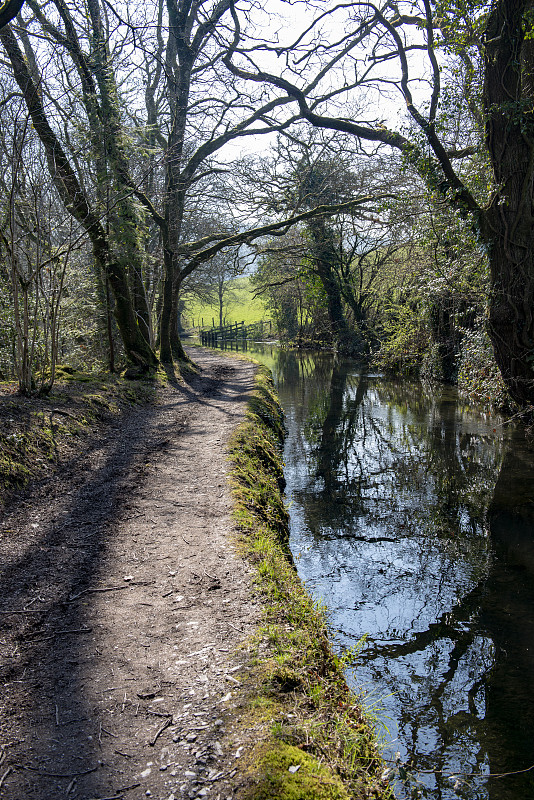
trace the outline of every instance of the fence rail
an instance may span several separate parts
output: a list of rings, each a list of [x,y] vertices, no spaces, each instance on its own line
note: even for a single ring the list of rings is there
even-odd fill
[[[270,335],[272,330],[272,324],[271,320],[261,320],[261,321],[247,325],[242,321],[223,326],[202,329],[200,332],[201,343],[204,345],[215,345],[228,341],[252,339],[263,339],[265,335]]]

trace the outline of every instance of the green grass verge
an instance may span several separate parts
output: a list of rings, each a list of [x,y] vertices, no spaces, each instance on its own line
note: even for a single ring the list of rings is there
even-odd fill
[[[239,796],[248,800],[344,800],[348,798],[394,798],[390,788],[381,777],[384,767],[375,731],[356,697],[348,688],[343,673],[344,665],[331,648],[325,610],[311,599],[297,575],[288,546],[288,515],[280,489],[283,472],[281,449],[284,435],[282,413],[274,393],[270,372],[265,367],[259,367],[245,420],[236,431],[230,444],[231,475],[239,548],[255,566],[255,583],[264,608],[264,621],[252,644],[255,655],[252,676],[247,682],[248,691],[243,724],[256,731],[257,744],[243,768],[248,776],[247,788]]]

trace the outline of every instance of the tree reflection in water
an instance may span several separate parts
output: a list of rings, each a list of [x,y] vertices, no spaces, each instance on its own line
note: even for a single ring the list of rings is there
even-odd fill
[[[461,404],[452,390],[383,380],[360,372],[355,364],[325,356],[315,357],[278,352],[275,369],[289,433],[286,451],[288,489],[292,503],[292,547],[299,560],[299,571],[317,597],[325,598],[343,648],[369,634],[353,680],[377,696],[394,740],[388,748],[423,771],[424,794],[443,799],[456,797],[521,800],[534,797],[533,772],[510,778],[450,780],[449,774],[517,771],[534,764],[534,702],[531,689],[534,677],[534,535],[534,473],[531,453],[519,433],[488,420]],[[413,783],[398,794],[408,798],[418,785]]]

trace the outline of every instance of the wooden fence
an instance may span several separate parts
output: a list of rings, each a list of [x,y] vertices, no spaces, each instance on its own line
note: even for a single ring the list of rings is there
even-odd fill
[[[272,324],[271,320],[263,320],[246,326],[244,322],[237,322],[224,326],[201,329],[200,333],[201,343],[204,345],[217,345],[221,343],[238,340],[256,339],[261,341],[266,336],[270,336],[272,332]]]

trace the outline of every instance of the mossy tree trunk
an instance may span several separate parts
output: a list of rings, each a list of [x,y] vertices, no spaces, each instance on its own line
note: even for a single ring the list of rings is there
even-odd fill
[[[100,96],[100,123],[94,132],[93,138],[99,149],[103,149],[103,158],[109,170],[108,180],[112,178],[119,200],[116,207],[116,212],[110,215],[108,208],[110,230],[117,256],[123,260],[130,284],[132,300],[141,333],[149,345],[153,344],[151,317],[143,279],[144,263],[144,249],[142,237],[140,216],[132,196],[128,161],[120,112],[120,106],[115,77],[111,64],[107,39],[103,26],[98,0],[87,0],[91,22],[93,51],[92,56],[94,62],[93,69]]]
[[[328,315],[334,339],[337,349],[343,352],[352,350],[354,346],[354,335],[347,322],[345,315],[342,295],[335,267],[336,263],[336,254],[331,230],[327,227],[325,217],[317,217],[307,224],[312,237],[312,251],[315,269],[326,294]]]

